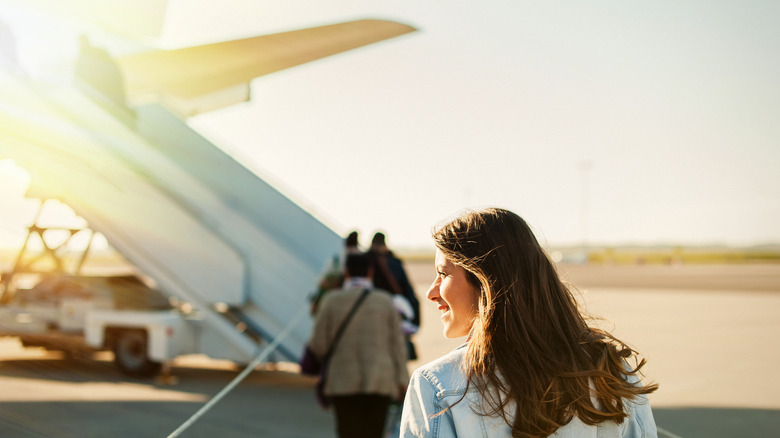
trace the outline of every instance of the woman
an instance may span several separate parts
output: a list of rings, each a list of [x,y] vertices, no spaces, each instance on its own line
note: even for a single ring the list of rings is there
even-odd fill
[[[603,437],[656,437],[657,433],[650,407],[645,395],[657,389],[657,385],[641,386],[637,374],[644,363],[632,349],[606,332],[589,326],[580,311],[572,294],[559,278],[553,265],[522,218],[506,210],[493,208],[464,214],[434,232],[437,276],[426,296],[438,304],[446,338],[468,336],[467,343],[449,354],[418,369],[412,376],[404,405],[401,430],[402,437]]]

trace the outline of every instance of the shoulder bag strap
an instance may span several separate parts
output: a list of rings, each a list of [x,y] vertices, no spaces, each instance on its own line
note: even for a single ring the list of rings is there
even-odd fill
[[[352,318],[358,308],[368,295],[370,291],[369,289],[365,289],[353,306],[349,313],[345,319],[342,323],[337,332],[325,357],[325,361],[328,361],[331,356],[335,350],[335,348],[339,341],[346,327]]]

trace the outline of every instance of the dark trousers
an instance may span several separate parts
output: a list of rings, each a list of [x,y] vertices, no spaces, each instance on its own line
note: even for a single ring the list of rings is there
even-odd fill
[[[381,438],[383,434],[390,401],[388,396],[359,394],[346,396],[336,396],[332,397],[336,418],[338,437],[343,438]]]

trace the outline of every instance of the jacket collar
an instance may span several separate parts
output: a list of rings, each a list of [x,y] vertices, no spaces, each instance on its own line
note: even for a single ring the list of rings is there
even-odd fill
[[[343,289],[373,289],[373,284],[370,278],[363,277],[352,277],[345,280],[343,285]]]

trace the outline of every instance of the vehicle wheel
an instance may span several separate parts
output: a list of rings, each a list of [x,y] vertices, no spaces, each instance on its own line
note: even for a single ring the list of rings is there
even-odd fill
[[[131,376],[142,376],[146,377],[155,375],[160,370],[161,363],[150,360],[148,356],[148,337],[146,331],[137,329],[123,329],[116,332],[113,346],[114,358],[114,362],[120,369],[124,373]]]

